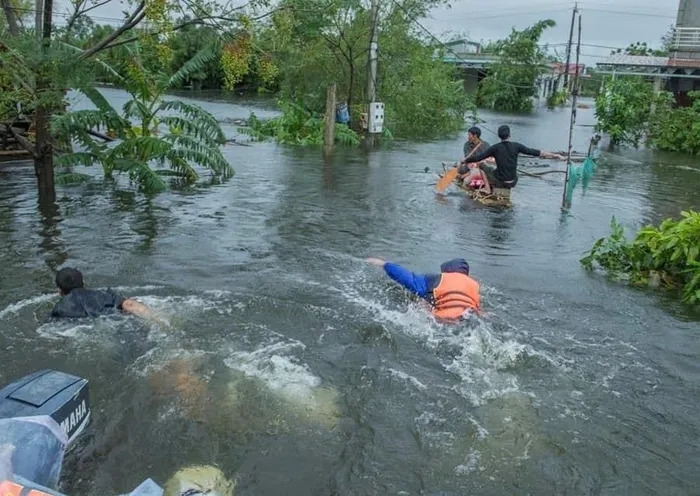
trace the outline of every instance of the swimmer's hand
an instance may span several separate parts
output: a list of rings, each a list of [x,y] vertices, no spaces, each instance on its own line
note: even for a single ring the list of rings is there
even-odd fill
[[[159,324],[167,328],[171,327],[169,320],[164,315],[155,312],[143,304],[133,299],[129,298],[122,301],[122,310],[128,313]]]
[[[383,260],[378,258],[375,258],[371,257],[364,260],[370,264],[375,265],[379,267],[384,267],[385,263],[387,263]]]

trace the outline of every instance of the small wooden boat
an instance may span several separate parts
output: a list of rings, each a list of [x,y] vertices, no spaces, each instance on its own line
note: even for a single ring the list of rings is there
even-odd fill
[[[491,206],[498,206],[508,208],[513,207],[510,199],[511,195],[511,189],[493,188],[491,194],[486,194],[478,190],[471,188],[460,182],[455,181],[455,184],[472,199],[484,205]]]
[[[471,188],[459,180],[455,179],[454,184],[468,195],[473,200],[487,206],[498,206],[508,208],[512,207],[512,204],[510,200],[511,194],[511,189],[496,188],[492,188],[491,194],[486,194],[477,189]],[[442,178],[443,174],[438,173],[438,177]],[[446,172],[445,164],[443,163],[443,169]]]

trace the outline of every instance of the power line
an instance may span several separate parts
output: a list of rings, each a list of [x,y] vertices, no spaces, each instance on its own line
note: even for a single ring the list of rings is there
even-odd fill
[[[567,7],[550,8],[539,10],[533,10],[531,9],[519,11],[515,10],[509,10],[501,14],[492,14],[487,11],[473,11],[469,13],[468,20],[499,19],[542,14],[570,12],[574,2],[569,2],[566,4],[551,4],[552,7],[560,5],[567,5]],[[671,15],[664,13],[656,12],[625,11],[604,9],[593,7],[584,7],[589,2],[578,2],[585,5],[583,7],[579,6],[579,11],[593,12],[610,14],[618,14],[627,16],[650,17],[659,17],[663,18],[676,19],[676,15]],[[606,4],[596,4],[600,6]],[[436,21],[440,23],[446,21]],[[482,13],[488,15],[480,15]]]
[[[534,11],[530,10],[518,12],[516,11],[510,11],[506,14],[491,15],[485,16],[469,16],[469,20],[476,20],[495,19],[511,17],[517,17],[529,15],[536,15],[554,13],[564,12],[568,12],[570,10],[567,8],[562,8],[558,9],[549,9],[541,11]]]
[[[665,15],[660,13],[631,12],[627,11],[621,11],[609,10],[605,9],[589,8],[584,7],[580,10],[584,10],[590,12],[597,12],[623,15],[630,16],[655,17],[660,17],[665,18],[676,19],[676,16]]]
[[[84,14],[81,14],[77,17],[86,17],[92,20],[115,21],[113,22],[123,23],[125,20],[125,18],[118,18],[101,16],[97,16]],[[24,12],[28,14],[31,13],[36,13],[38,10],[31,8],[13,7],[14,11]],[[58,12],[54,11],[52,16],[57,16],[67,18],[73,17],[74,14],[63,12]]]

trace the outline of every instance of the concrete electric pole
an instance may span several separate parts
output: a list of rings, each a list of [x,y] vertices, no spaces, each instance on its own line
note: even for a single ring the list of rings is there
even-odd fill
[[[367,93],[366,97],[367,107],[367,123],[366,142],[368,146],[373,146],[377,135],[383,132],[384,108],[384,104],[376,101],[377,60],[377,49],[379,10],[379,0],[372,0],[371,13],[371,32],[369,50],[367,77]]]

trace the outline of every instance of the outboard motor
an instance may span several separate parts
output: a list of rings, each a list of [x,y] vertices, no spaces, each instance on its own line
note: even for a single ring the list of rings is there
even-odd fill
[[[79,377],[53,370],[41,370],[12,383],[0,390],[0,419],[6,418],[25,417],[48,415],[56,421],[67,436],[69,446],[90,422],[90,409],[88,381]]]
[[[0,496],[67,496],[56,491],[65,451],[90,422],[90,407],[87,380],[66,373],[50,370],[43,370],[24,377],[0,390]],[[181,469],[167,481],[165,489],[148,478],[132,491],[120,496],[192,496],[206,494],[213,496],[232,496],[235,484],[225,478],[218,468],[206,466],[197,466]]]
[[[0,491],[1,495],[59,495],[55,490],[58,484],[65,451],[90,422],[90,410],[88,381],[72,375],[52,370],[41,370],[12,383],[0,390]]]

